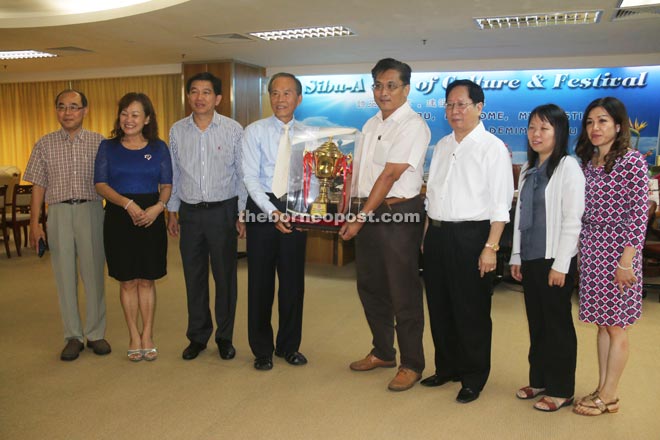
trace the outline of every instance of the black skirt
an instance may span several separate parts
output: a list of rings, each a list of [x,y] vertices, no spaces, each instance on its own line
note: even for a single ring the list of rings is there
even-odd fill
[[[121,207],[106,201],[104,225],[104,243],[109,275],[120,281],[127,281],[137,279],[156,280],[166,275],[167,243],[167,236],[164,213],[160,214],[150,227],[135,226],[128,212]],[[123,194],[144,209],[158,203],[159,193],[152,194]]]

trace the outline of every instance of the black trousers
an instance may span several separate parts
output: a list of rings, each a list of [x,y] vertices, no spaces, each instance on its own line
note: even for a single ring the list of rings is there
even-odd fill
[[[443,222],[441,227],[430,224],[425,237],[423,258],[424,268],[424,276],[432,335],[435,348],[435,369],[438,376],[459,376],[464,387],[480,390],[485,386],[490,370],[492,324],[490,315],[493,273],[487,273],[481,279],[478,267],[478,260],[488,237],[490,229],[489,221],[455,223]]]
[[[424,216],[423,201],[418,197],[390,206],[384,204],[376,211],[377,215],[388,212],[388,214],[411,213],[417,214],[417,222],[366,223],[356,238],[356,254],[357,288],[372,335],[373,354],[383,360],[395,360],[394,336],[395,332],[401,355],[400,365],[420,373],[424,370],[425,362],[422,341],[424,325],[423,296],[418,265],[420,248],[423,232]]]
[[[278,350],[288,353],[298,351],[301,343],[304,291],[304,281],[306,238],[306,232],[295,230],[289,234],[284,234],[277,230],[272,222],[247,222],[248,294],[248,337],[250,346],[255,357],[271,357],[276,345]],[[278,292],[278,303],[279,323],[275,347],[273,342],[273,331],[271,320],[275,288],[275,277],[276,271],[279,283]],[[262,213],[252,199],[248,198],[246,209],[251,213]],[[282,213],[286,212],[284,204],[270,194],[271,201]]]
[[[237,197],[226,200],[221,204],[206,208],[195,207],[182,202],[179,211],[180,237],[180,248],[187,294],[188,318],[187,336],[190,341],[206,344],[213,332],[213,324],[209,306],[209,261],[215,285],[215,315],[217,327],[215,338],[216,342],[223,340],[232,341],[237,297],[237,232],[235,226],[237,218]]]
[[[530,337],[529,361],[530,365],[529,378],[529,386],[536,388],[545,388],[548,396],[569,398],[574,395],[577,348],[577,340],[573,322],[571,296],[574,288],[577,269],[577,264],[575,256],[565,277],[564,287],[548,286],[548,275],[554,259],[540,259],[525,261],[521,263],[522,280]]]

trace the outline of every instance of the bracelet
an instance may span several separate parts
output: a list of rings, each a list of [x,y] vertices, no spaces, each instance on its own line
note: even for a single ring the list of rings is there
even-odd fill
[[[159,199],[158,202],[162,205],[164,210],[167,208],[166,203]]]
[[[625,267],[620,264],[620,262],[617,262],[617,266],[619,269],[626,270],[632,270],[633,268],[632,264],[630,267]]]
[[[124,206],[124,209],[127,210],[127,209],[132,202],[133,204],[133,200],[131,198],[128,203]]]

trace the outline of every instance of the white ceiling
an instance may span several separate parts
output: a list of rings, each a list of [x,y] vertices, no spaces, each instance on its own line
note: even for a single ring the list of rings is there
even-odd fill
[[[46,49],[57,47],[73,47],[92,51],[81,53],[61,50],[58,58],[34,60],[0,61],[0,73],[48,72],[168,64],[184,62],[232,59],[265,67],[370,63],[389,56],[408,61],[429,61],[536,58],[559,57],[624,56],[647,53],[652,60],[660,59],[660,14],[649,14],[650,18],[611,22],[618,0],[566,0],[544,1],[516,0],[462,0],[458,1],[422,0],[227,0],[153,1],[158,6],[175,5],[127,17],[114,18],[118,13],[90,14],[90,19],[106,19],[88,23],[38,27],[19,27],[37,23],[9,13],[49,13],[44,0],[0,0],[0,50]],[[538,13],[576,9],[604,9],[601,22],[593,25],[561,26],[533,29],[479,31],[472,19],[477,16]],[[354,37],[285,42],[239,41],[216,44],[195,37],[210,34],[236,34],[294,27],[344,24],[356,33]],[[52,16],[51,22],[62,23],[62,16]],[[81,17],[68,17],[70,23]]]

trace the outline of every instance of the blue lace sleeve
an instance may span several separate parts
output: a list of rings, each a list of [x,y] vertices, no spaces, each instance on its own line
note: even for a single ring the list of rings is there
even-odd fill
[[[169,149],[163,141],[161,144],[161,152],[162,150],[160,169],[160,184],[173,184],[173,174],[171,158]]]
[[[94,175],[94,183],[108,183],[109,179],[108,154],[107,149],[108,145],[108,141],[104,140],[100,143],[95,160]]]

